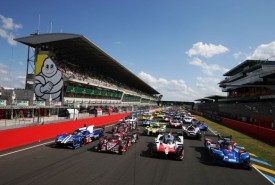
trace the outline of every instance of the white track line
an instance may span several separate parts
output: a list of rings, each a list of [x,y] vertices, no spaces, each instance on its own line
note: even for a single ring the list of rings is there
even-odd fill
[[[265,178],[274,185],[274,181],[273,183],[269,178],[264,175],[264,173],[263,173],[255,167],[252,165],[253,168],[257,171],[263,176],[265,177],[263,178]]]
[[[22,149],[11,152],[4,154],[0,155],[0,157],[2,157],[16,153],[27,150],[40,146],[54,142],[54,140],[52,141],[48,141],[50,142],[43,143],[29,147]],[[104,127],[110,127],[116,124],[117,123],[106,126]]]
[[[50,142],[43,143],[33,146],[18,150],[4,154],[0,155],[0,157],[2,157],[16,153],[27,150],[40,146],[54,142],[54,140],[52,141],[48,141]]]

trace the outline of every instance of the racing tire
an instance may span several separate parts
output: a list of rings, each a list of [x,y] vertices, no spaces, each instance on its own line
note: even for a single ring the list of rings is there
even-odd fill
[[[80,147],[84,146],[85,144],[85,138],[83,138],[80,142]]]
[[[155,157],[155,155],[152,148],[151,148],[149,152],[150,157],[153,157],[151,158]]]
[[[150,146],[149,153],[150,157],[153,157],[151,158],[157,157],[157,155],[154,150],[153,146]]]
[[[139,134],[137,132],[136,139],[135,143],[137,143],[139,139]]]
[[[119,146],[118,150],[118,154],[122,155],[123,154],[122,150],[123,146]]]

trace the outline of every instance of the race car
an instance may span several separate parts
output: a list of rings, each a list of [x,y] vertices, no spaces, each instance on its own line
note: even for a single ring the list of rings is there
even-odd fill
[[[128,150],[128,148],[138,141],[139,135],[138,137],[138,133],[128,134],[118,133],[114,133],[110,138],[104,137],[105,138],[100,138],[99,142],[95,149],[99,152],[112,152],[120,154],[122,154]]]
[[[183,122],[189,124],[191,124],[193,119],[194,119],[194,116],[189,115],[185,115],[183,118]]]
[[[222,140],[218,139],[218,142],[214,142],[212,139],[206,138],[205,139],[205,146],[214,164],[234,164],[243,166],[245,168],[250,169],[251,167],[250,159],[250,155],[243,146],[239,146],[233,141],[231,140]]]
[[[182,135],[183,134],[178,134],[175,136],[170,133],[167,134],[159,134],[156,139],[155,137],[155,142],[151,145],[149,150],[150,152],[150,156],[153,157],[161,157],[161,156],[174,158],[178,160],[183,160],[184,156],[184,139]]]
[[[181,128],[182,126],[182,121],[179,119],[173,119],[170,123],[170,127]]]
[[[92,126],[84,127],[80,128],[76,130],[71,134],[64,134],[56,136],[55,142],[55,146],[60,147],[66,147],[75,149],[93,141],[101,137],[104,133],[104,128],[100,128],[94,129],[94,125],[90,125]]]
[[[163,121],[166,122],[170,122],[173,118],[170,116],[166,115],[165,117],[164,115]]]
[[[122,118],[124,119],[120,119],[120,122],[137,122],[137,118],[134,116],[128,116],[126,117]]]
[[[142,114],[139,119],[141,121],[146,120],[150,120],[154,117],[148,112],[146,112]]]
[[[204,121],[200,121],[196,119],[193,119],[192,122],[193,125],[197,127],[202,131],[207,131],[208,130],[208,126]]]
[[[146,119],[142,121],[141,122],[141,126],[149,126],[151,124],[151,120],[147,119]]]
[[[132,123],[134,122],[121,122],[113,126],[112,131],[114,133],[121,132],[125,133],[132,132],[133,130],[133,125]]]
[[[201,139],[202,135],[202,133],[201,133],[199,128],[191,124],[192,125],[187,126],[189,127],[183,126],[182,125],[182,129],[184,137],[184,138],[188,138]]]
[[[166,125],[161,125],[156,122],[153,122],[149,125],[151,126],[146,126],[143,133],[148,136],[151,135],[157,135],[161,133],[164,133],[166,130]]]
[[[199,121],[196,126],[202,131],[207,131],[208,129],[208,125],[203,122],[204,121]]]

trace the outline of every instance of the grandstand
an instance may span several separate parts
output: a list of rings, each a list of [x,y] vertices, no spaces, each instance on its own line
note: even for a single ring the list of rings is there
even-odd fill
[[[25,92],[16,94],[16,99],[22,101],[27,101],[24,107],[40,105],[52,107],[56,106],[69,107],[76,107],[88,111],[100,107],[110,108],[128,111],[132,111],[135,109],[148,109],[151,107],[157,106],[157,102],[160,100],[161,94],[143,81],[82,35],[65,33],[49,33],[47,34],[33,34],[25,37],[17,38],[15,40],[28,46],[28,53]],[[12,101],[10,96],[5,98],[7,105],[12,106]]]
[[[208,117],[219,121],[221,117],[229,118],[251,124],[257,125],[262,127],[274,129],[275,119],[275,61],[261,60],[247,60],[230,70],[224,74],[225,78],[219,84],[223,91],[228,93],[227,97],[219,96],[210,96],[195,100],[201,103],[196,103],[195,109]]]

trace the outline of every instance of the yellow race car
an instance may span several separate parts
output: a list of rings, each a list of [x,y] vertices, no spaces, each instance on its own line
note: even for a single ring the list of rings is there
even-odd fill
[[[160,124],[158,122],[154,122],[149,125],[151,126],[146,126],[144,130],[144,135],[151,136],[149,135],[153,135],[155,136],[161,133],[167,132],[166,131],[166,125]]]

